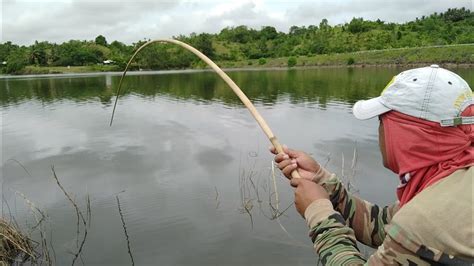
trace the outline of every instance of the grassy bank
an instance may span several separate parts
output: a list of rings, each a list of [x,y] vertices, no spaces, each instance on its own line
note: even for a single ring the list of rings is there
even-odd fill
[[[463,64],[467,65],[474,64],[474,45],[465,45],[461,46],[430,47],[426,48],[413,48],[356,52],[352,53],[330,54],[295,57],[296,61],[295,66],[303,67],[306,66],[347,66],[352,65],[356,66],[371,65],[400,65],[445,64]],[[223,67],[247,68],[264,67],[288,67],[289,57],[282,58],[271,58],[255,60],[251,60],[232,62],[226,61],[218,63]]]
[[[73,66],[67,67],[63,66],[47,67],[33,66],[29,66],[25,67],[21,73],[21,75],[38,74],[59,74],[80,73],[103,72],[123,71],[120,67],[115,65],[91,65],[89,66]]]
[[[403,65],[446,64],[474,65],[474,44],[472,45],[449,46],[439,47],[409,48],[402,49],[380,50],[335,54],[329,54],[308,56],[273,58],[264,58],[252,60],[234,61],[219,61],[215,63],[224,68],[269,68],[288,67],[290,61],[293,61],[292,66],[301,67],[334,66],[355,66],[378,65],[382,66],[399,65]],[[20,74],[59,74],[76,73],[105,72],[122,71],[121,67],[114,65],[92,65],[88,66],[52,67],[27,66]],[[208,67],[202,62],[200,62],[193,67],[197,69]]]

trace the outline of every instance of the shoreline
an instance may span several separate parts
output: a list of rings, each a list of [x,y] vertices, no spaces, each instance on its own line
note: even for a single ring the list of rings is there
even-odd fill
[[[420,63],[398,64],[393,63],[389,64],[365,64],[343,65],[339,64],[327,65],[297,65],[293,67],[281,66],[253,66],[227,67],[221,65],[217,63],[225,72],[250,71],[282,71],[296,69],[300,70],[313,69],[345,68],[349,69],[360,68],[412,68],[428,66],[433,64],[437,64],[444,68],[450,69],[455,68],[474,68],[474,63],[440,63],[436,62],[428,63]],[[102,71],[98,70],[94,71],[74,71],[73,67],[72,69],[65,73],[60,72],[48,73],[33,73],[10,75],[1,74],[0,79],[11,79],[34,78],[75,77],[102,76],[119,76],[123,74],[123,71]],[[165,70],[143,70],[127,71],[127,75],[159,75],[185,73],[214,72],[211,68],[206,67],[206,68],[171,69]],[[50,67],[45,67],[44,70],[50,69]]]
[[[412,68],[432,65],[437,64],[445,68],[470,68],[474,67],[474,44],[467,44],[465,45],[447,46],[415,47],[399,49],[375,50],[361,51],[348,53],[320,54],[304,56],[294,56],[275,58],[241,59],[231,61],[215,60],[216,64],[226,71],[286,70],[291,69],[340,68],[355,68],[374,67],[397,68]],[[59,76],[102,75],[106,74],[111,75],[120,75],[124,70],[118,65],[112,65],[94,64],[96,65],[74,66],[42,66],[28,65],[16,74],[12,75],[0,75],[0,79],[19,77],[39,76],[50,77]],[[210,68],[203,61],[196,61],[184,69],[149,70],[141,71],[130,71],[134,74],[139,73],[181,73],[201,71],[210,71]]]

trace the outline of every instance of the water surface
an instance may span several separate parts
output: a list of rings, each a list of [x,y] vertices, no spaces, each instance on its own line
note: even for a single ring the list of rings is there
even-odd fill
[[[127,76],[124,95],[119,101],[114,126],[108,127],[119,76],[112,75],[0,78],[0,93],[2,140],[2,195],[9,204],[10,213],[3,203],[2,216],[14,216],[22,227],[27,228],[33,224],[33,217],[23,198],[14,193],[19,190],[46,213],[58,265],[69,264],[76,248],[76,218],[74,210],[54,181],[51,170],[53,164],[61,182],[84,210],[86,196],[90,195],[92,219],[82,256],[85,265],[108,265],[131,264],[116,200],[118,194],[135,264],[143,265],[311,265],[316,263],[304,221],[291,206],[279,220],[291,236],[283,231],[277,221],[270,219],[269,198],[274,197],[271,164],[272,157],[267,150],[269,144],[260,128],[229,88],[213,72],[161,72]],[[377,143],[377,119],[359,122],[351,115],[351,105],[358,100],[377,96],[388,81],[402,70],[394,68],[328,69],[313,69],[249,71],[233,71],[228,73],[255,104],[281,142],[312,154],[329,169],[351,181],[358,193],[368,200],[385,205],[395,200],[396,177],[382,166]],[[281,210],[293,203],[292,192],[286,179],[276,172]],[[458,68],[457,72],[472,86],[474,82],[474,70]],[[243,208],[243,202],[251,207],[252,221]],[[353,164],[354,149],[358,160]]]

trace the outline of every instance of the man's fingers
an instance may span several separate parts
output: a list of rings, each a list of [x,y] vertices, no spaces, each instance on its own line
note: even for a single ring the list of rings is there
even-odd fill
[[[288,177],[290,176],[292,171],[296,169],[297,169],[297,164],[290,161],[290,164],[289,164],[285,167],[282,169],[282,173],[286,176]]]
[[[290,156],[288,157],[294,158],[298,157],[304,154],[304,152],[296,150],[291,149],[286,146],[287,145],[282,145],[283,153],[278,153],[278,151],[274,148],[276,147],[270,146],[269,148],[270,152],[276,155],[281,154],[286,154]]]
[[[293,161],[288,159],[286,160],[284,160],[279,163],[278,164],[278,168],[283,171],[284,169],[285,168],[294,163],[293,162]]]
[[[269,147],[269,149],[272,153],[276,154],[274,160],[277,164],[278,167],[287,178],[290,178],[292,172],[297,169],[297,157],[305,154],[303,152],[289,149],[286,145],[282,145],[283,153],[277,153],[275,147]]]
[[[280,153],[276,155],[275,158],[275,162],[278,163],[282,162],[284,160],[288,160],[289,158],[289,156],[288,155],[283,153]]]
[[[274,146],[269,146],[269,148],[270,152],[274,154],[278,154],[278,152]],[[286,145],[282,145],[282,150],[283,148],[284,153],[287,153],[288,149],[289,150],[287,146]]]
[[[277,153],[278,155],[278,153],[275,148],[276,147],[270,146],[269,147],[269,151],[272,153],[276,155]]]
[[[304,152],[290,149],[286,149],[288,150],[284,152],[286,153],[292,158],[296,158],[304,154]]]

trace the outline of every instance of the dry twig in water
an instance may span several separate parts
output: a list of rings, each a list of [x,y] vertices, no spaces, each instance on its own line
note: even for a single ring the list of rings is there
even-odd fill
[[[215,188],[215,192],[216,194],[215,198],[216,204],[216,209],[218,209],[220,204],[219,198],[219,194],[216,186],[213,188]]]
[[[240,193],[241,203],[241,207],[240,211],[243,213],[247,213],[249,216],[251,224],[251,228],[253,229],[253,217],[251,211],[253,208],[253,202],[252,204],[253,199],[250,196],[250,190],[247,181],[248,177],[245,175],[245,171],[244,169],[240,175],[239,173],[239,183]]]
[[[77,235],[79,235],[80,230],[79,225],[79,221],[83,221],[82,222],[84,229],[84,234],[81,242],[76,253],[74,255],[73,262],[72,260],[72,265],[74,265],[77,259],[80,255],[84,246],[87,236],[87,231],[88,223],[84,217],[83,213],[82,212],[79,208],[76,203],[72,198],[66,191],[59,181],[55,171],[54,166],[51,166],[53,177],[56,180],[57,184],[62,191],[73,206],[76,212],[77,220]],[[88,205],[88,212],[90,212],[90,205]],[[87,202],[90,204],[90,201]]]
[[[120,201],[118,196],[117,194],[116,198],[119,214],[121,219],[124,232],[126,239],[128,251],[132,264],[132,266],[136,264],[134,264],[134,259],[132,254],[130,244],[129,237],[126,226],[124,218],[122,213]]]

